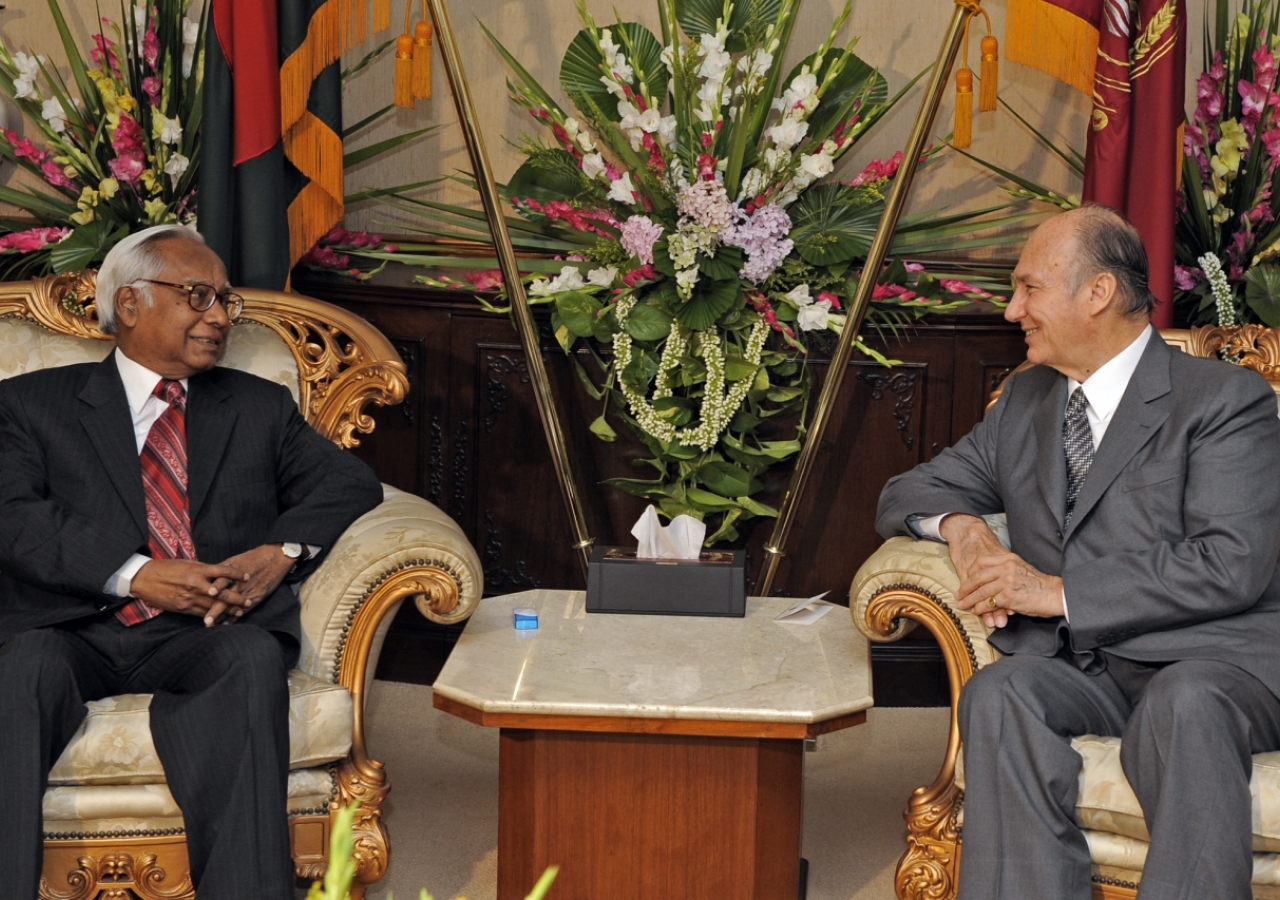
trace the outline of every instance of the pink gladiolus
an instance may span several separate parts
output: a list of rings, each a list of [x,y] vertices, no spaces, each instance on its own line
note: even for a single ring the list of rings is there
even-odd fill
[[[46,161],[41,164],[42,172],[47,182],[51,185],[57,187],[70,188],[74,189],[76,186],[66,175],[63,167],[51,161]]]
[[[148,76],[142,80],[141,85],[149,100],[150,105],[154,107],[158,106],[160,101],[162,90],[162,85],[160,79],[154,76]]]
[[[381,249],[386,252],[390,253],[394,253],[399,252],[399,248],[397,244],[387,243]]]
[[[4,130],[3,135],[12,146],[15,157],[26,158],[37,164],[43,163],[48,157],[48,152],[39,150],[31,140],[22,138],[14,132],[9,130]]]
[[[622,280],[627,287],[634,288],[638,283],[642,282],[655,281],[660,276],[657,271],[650,263],[626,273],[622,276]]]
[[[337,269],[346,268],[349,264],[349,256],[339,254],[330,247],[316,245],[301,258],[300,264],[324,268],[332,268]]]
[[[1244,121],[1256,123],[1264,112],[1268,103],[1268,91],[1261,85],[1241,80],[1237,87],[1239,93],[1242,99],[1242,109]]]
[[[830,304],[830,309],[835,310],[839,310],[842,308],[839,300],[837,296],[828,292],[819,292],[816,298],[816,302],[821,302],[825,301]]]
[[[26,253],[41,249],[50,244],[59,242],[72,233],[70,228],[38,227],[26,231],[13,233],[0,237],[0,252],[15,251],[19,253]]]
[[[972,294],[987,298],[993,295],[962,280],[956,279],[940,279],[940,283],[944,290],[956,294]]]
[[[1276,64],[1275,57],[1265,45],[1257,48],[1252,55],[1255,67],[1254,75],[1256,82],[1269,92],[1275,85],[1276,73]]]
[[[114,177],[131,185],[137,182],[146,166],[146,159],[142,131],[133,118],[121,111],[112,140],[112,146],[118,157],[109,163]]]
[[[1280,127],[1274,127],[1262,133],[1261,137],[1269,157],[1273,160],[1280,160]]]
[[[1194,289],[1198,281],[1203,278],[1203,274],[1200,269],[1192,267],[1186,267],[1179,265],[1175,265],[1175,287],[1180,290],[1187,291]]]
[[[157,35],[155,29],[154,15],[148,22],[148,26],[143,38],[142,47],[143,56],[150,67],[154,70],[157,65],[160,47]]]
[[[102,33],[91,36],[96,47],[90,51],[91,59],[101,68],[105,71],[108,66],[113,75],[119,77],[120,73],[118,56],[114,51],[116,44],[106,38]],[[103,66],[104,60],[107,66]]]
[[[477,290],[484,291],[501,289],[504,283],[501,271],[496,269],[479,272],[465,272],[464,276]]]
[[[888,160],[873,160],[867,166],[849,185],[854,186],[860,186],[876,183],[892,177],[896,174],[901,164],[903,156],[902,152],[898,151]]]

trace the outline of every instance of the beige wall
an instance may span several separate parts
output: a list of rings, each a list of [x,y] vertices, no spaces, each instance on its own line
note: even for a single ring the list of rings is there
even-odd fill
[[[579,27],[573,0],[453,0],[450,8],[489,151],[499,178],[505,180],[519,164],[522,156],[503,140],[533,129],[533,122],[506,99],[504,67],[476,24],[482,20],[547,88],[560,97],[557,74],[562,53]],[[952,0],[854,0],[854,12],[842,35],[860,37],[857,52],[884,73],[893,91],[934,60],[954,6]],[[439,52],[435,53],[435,99],[396,113],[358,138],[358,143],[369,142],[436,123],[444,129],[352,172],[347,191],[418,181],[469,168]],[[1089,99],[1036,71],[1002,60],[1000,95],[1050,136],[1083,149]],[[1079,182],[1007,113],[984,114],[974,122],[974,153],[1064,193],[1079,193]],[[911,209],[970,208],[1001,202],[1003,195],[993,178],[975,165],[951,153],[918,178]],[[55,53],[57,35],[43,0],[11,0],[0,16],[0,34],[10,47]],[[889,156],[903,144],[916,112],[922,88],[918,86],[843,163],[842,174],[850,178],[869,158]],[[393,63],[390,52],[347,84],[344,113],[350,123],[391,102]],[[817,47],[844,0],[806,0],[787,67]],[[598,22],[611,21],[614,7],[624,19],[639,21],[659,31],[654,0],[587,0]],[[395,232],[404,214],[367,205],[349,211],[347,227]],[[1206,0],[1189,0],[1190,27],[1189,86],[1199,70],[1201,21]],[[85,36],[92,21],[95,0],[62,0],[76,31]],[[426,194],[449,202],[470,203],[469,192],[457,185],[443,185]],[[951,130],[953,99],[950,90],[933,131],[939,136]],[[1004,0],[986,0],[998,36],[1003,37]],[[346,55],[348,65],[389,35],[378,35]],[[976,39],[969,60],[977,67]],[[403,6],[395,3],[392,18],[402,14]]]

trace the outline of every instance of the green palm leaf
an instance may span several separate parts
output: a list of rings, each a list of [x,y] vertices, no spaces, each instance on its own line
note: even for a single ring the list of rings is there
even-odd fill
[[[850,261],[868,252],[884,208],[883,199],[867,202],[865,194],[851,190],[839,184],[822,184],[808,190],[791,209],[793,228],[790,235],[800,256],[812,265],[828,266]]]
[[[728,24],[730,37],[725,46],[732,54],[746,50],[747,33],[754,30],[763,31],[763,26],[776,22],[782,5],[781,0],[735,0]],[[723,18],[724,0],[675,0],[676,19],[687,36],[696,40],[704,34],[716,34],[717,21]]]
[[[591,29],[583,29],[576,36],[565,53],[560,72],[561,85],[569,96],[582,95],[588,97],[615,122],[619,119],[616,113],[617,102],[601,82],[604,60]],[[626,54],[638,80],[646,86],[649,95],[662,104],[667,92],[668,74],[661,60],[662,46],[649,30],[639,23],[629,22],[611,26],[615,41],[628,50]]]

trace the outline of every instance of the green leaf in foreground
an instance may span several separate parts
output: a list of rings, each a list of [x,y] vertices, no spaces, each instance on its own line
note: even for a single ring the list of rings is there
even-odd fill
[[[1247,271],[1245,299],[1249,306],[1268,327],[1280,326],[1280,267],[1272,265],[1258,265]]]

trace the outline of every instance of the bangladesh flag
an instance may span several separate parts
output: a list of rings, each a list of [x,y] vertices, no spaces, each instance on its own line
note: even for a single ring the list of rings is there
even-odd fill
[[[1093,97],[1086,158],[1084,200],[1101,202],[1123,212],[1142,234],[1150,260],[1150,288],[1159,301],[1153,318],[1158,328],[1172,325],[1175,206],[1182,161],[1181,130],[1184,118],[1187,13],[1184,0],[1008,0],[1006,57],[1049,73]]]
[[[199,192],[199,231],[226,263],[233,284],[283,290],[293,264],[341,219],[343,214],[343,157],[341,135],[341,81],[338,60],[345,47],[364,40],[366,0],[212,0],[211,33],[206,42]]]

